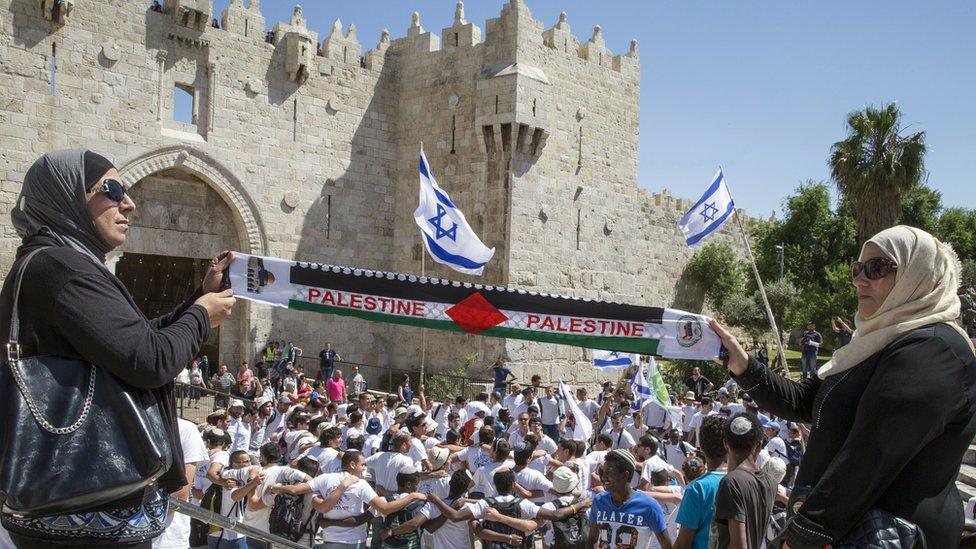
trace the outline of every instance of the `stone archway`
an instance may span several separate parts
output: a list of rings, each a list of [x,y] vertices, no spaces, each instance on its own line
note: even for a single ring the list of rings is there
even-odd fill
[[[238,179],[219,163],[199,150],[177,146],[149,152],[123,165],[119,171],[138,207],[130,217],[131,229],[121,255],[109,263],[118,268],[117,274],[133,280],[124,280],[136,294],[149,292],[157,300],[139,304],[145,309],[160,305],[167,298],[155,294],[154,290],[187,293],[199,282],[207,259],[226,249],[259,254],[266,254],[266,237],[255,206]],[[213,358],[215,353],[234,371],[239,361],[249,359],[252,327],[259,323],[247,303],[239,302],[234,315],[220,328],[219,337],[210,338],[206,347]],[[176,306],[178,301],[166,305]]]
[[[119,168],[120,175],[129,186],[134,186],[151,174],[174,168],[185,170],[200,178],[222,197],[236,214],[234,220],[241,238],[242,252],[266,256],[267,246],[267,238],[255,204],[248,194],[240,180],[219,162],[205,153],[192,147],[177,145],[154,150],[143,154],[128,162]]]

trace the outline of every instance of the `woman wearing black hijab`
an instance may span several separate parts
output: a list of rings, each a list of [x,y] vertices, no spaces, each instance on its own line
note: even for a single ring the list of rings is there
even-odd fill
[[[136,209],[111,162],[98,154],[82,150],[59,150],[44,155],[29,169],[11,217],[22,243],[0,294],[0,335],[9,333],[16,270],[29,252],[44,247],[29,263],[19,297],[20,341],[23,356],[49,355],[85,360],[111,373],[130,385],[151,389],[162,411],[172,452],[172,467],[154,484],[97,509],[79,509],[77,513],[44,517],[18,517],[3,508],[0,519],[18,548],[49,548],[65,546],[148,548],[164,528],[167,516],[167,494],[186,484],[171,380],[198,352],[210,329],[218,326],[230,315],[235,301],[230,290],[220,292],[221,272],[232,262],[232,253],[214,259],[200,289],[175,311],[150,321],[139,311],[126,288],[105,266],[106,254],[125,243],[129,214]],[[107,460],[113,456],[93,455],[91,460]],[[11,426],[0,421],[0,434]],[[57,399],[58,394],[32,396]]]

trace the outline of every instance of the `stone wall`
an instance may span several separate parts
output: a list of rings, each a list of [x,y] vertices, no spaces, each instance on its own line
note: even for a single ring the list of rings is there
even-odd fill
[[[681,283],[681,269],[691,253],[683,245],[675,223],[688,202],[637,188],[639,54],[636,42],[618,56],[607,50],[599,28],[584,42],[574,36],[564,13],[547,29],[521,0],[510,0],[483,29],[467,21],[459,4],[453,24],[437,33],[425,30],[417,13],[401,39],[382,31],[374,48],[360,46],[357,28],[335,21],[327,36],[309,28],[299,7],[286,22],[265,22],[258,0],[232,0],[225,13],[215,14],[207,0],[167,0],[161,13],[147,9],[146,2],[75,0],[58,14],[44,12],[34,0],[0,0],[0,263],[9,265],[19,240],[6,220],[29,164],[46,151],[66,147],[90,147],[114,160],[147,209],[137,214],[129,251],[198,257],[234,243],[242,252],[407,272],[645,304],[700,307],[700,296]],[[424,350],[419,330],[240,304],[241,332],[221,347],[228,363],[238,363],[269,339],[291,340],[312,354],[330,340],[347,360],[415,368],[423,356],[432,371],[447,369],[474,353],[483,368],[499,355],[516,361],[519,372],[591,382],[592,368],[578,368],[587,356],[579,349],[431,332]],[[421,141],[435,175],[495,254],[483,277],[462,276],[426,258],[412,217],[417,195],[417,160]],[[193,94],[192,117],[186,122],[174,121],[174,89]],[[189,222],[195,200],[215,215],[212,228]],[[196,234],[196,242],[174,242],[182,230]],[[692,197],[707,182],[701,181],[679,193]],[[204,23],[213,17],[222,21],[219,30]],[[737,244],[730,232],[716,237]],[[180,183],[193,183],[184,195]]]

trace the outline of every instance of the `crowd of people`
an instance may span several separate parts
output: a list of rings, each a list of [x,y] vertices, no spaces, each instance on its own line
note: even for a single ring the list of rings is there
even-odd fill
[[[803,425],[781,420],[760,407],[731,381],[718,389],[695,368],[670,410],[650,401],[635,411],[629,386],[607,382],[593,399],[584,387],[575,388],[575,403],[591,424],[584,430],[564,399],[536,374],[523,386],[501,359],[491,367],[495,383],[469,401],[462,394],[429,398],[423,384],[414,392],[406,375],[395,392],[384,396],[345,386],[331,344],[323,348],[319,372],[306,378],[300,366],[288,360],[290,347],[272,344],[258,362],[284,360],[281,379],[261,378],[244,363],[235,377],[221,364],[210,385],[229,389],[227,407],[212,411],[200,426],[180,420],[187,462],[192,471],[191,501],[251,527],[322,548],[406,547],[471,548],[477,540],[494,549],[541,546],[556,548],[707,547],[710,538],[721,546],[757,547],[777,533],[809,432]],[[262,541],[200,523],[191,527],[186,517],[178,516],[156,546],[265,547]],[[253,405],[235,397],[250,382]],[[200,364],[189,366],[191,380]]]

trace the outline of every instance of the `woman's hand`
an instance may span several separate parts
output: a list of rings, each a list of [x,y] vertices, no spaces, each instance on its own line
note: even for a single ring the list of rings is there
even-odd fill
[[[748,364],[748,357],[745,351],[733,335],[732,335],[716,320],[712,319],[708,325],[713,329],[720,338],[724,347],[729,352],[728,369],[735,375],[740,375],[745,372]],[[722,361],[717,359],[716,362],[722,365]]]
[[[234,260],[234,254],[230,251],[224,251],[210,261],[210,265],[204,278],[202,285],[203,293],[219,292],[221,289],[221,284],[223,277],[223,272]]]
[[[228,289],[218,293],[216,292],[206,293],[194,302],[204,308],[207,312],[211,328],[217,328],[230,315],[236,303],[232,289]]]

